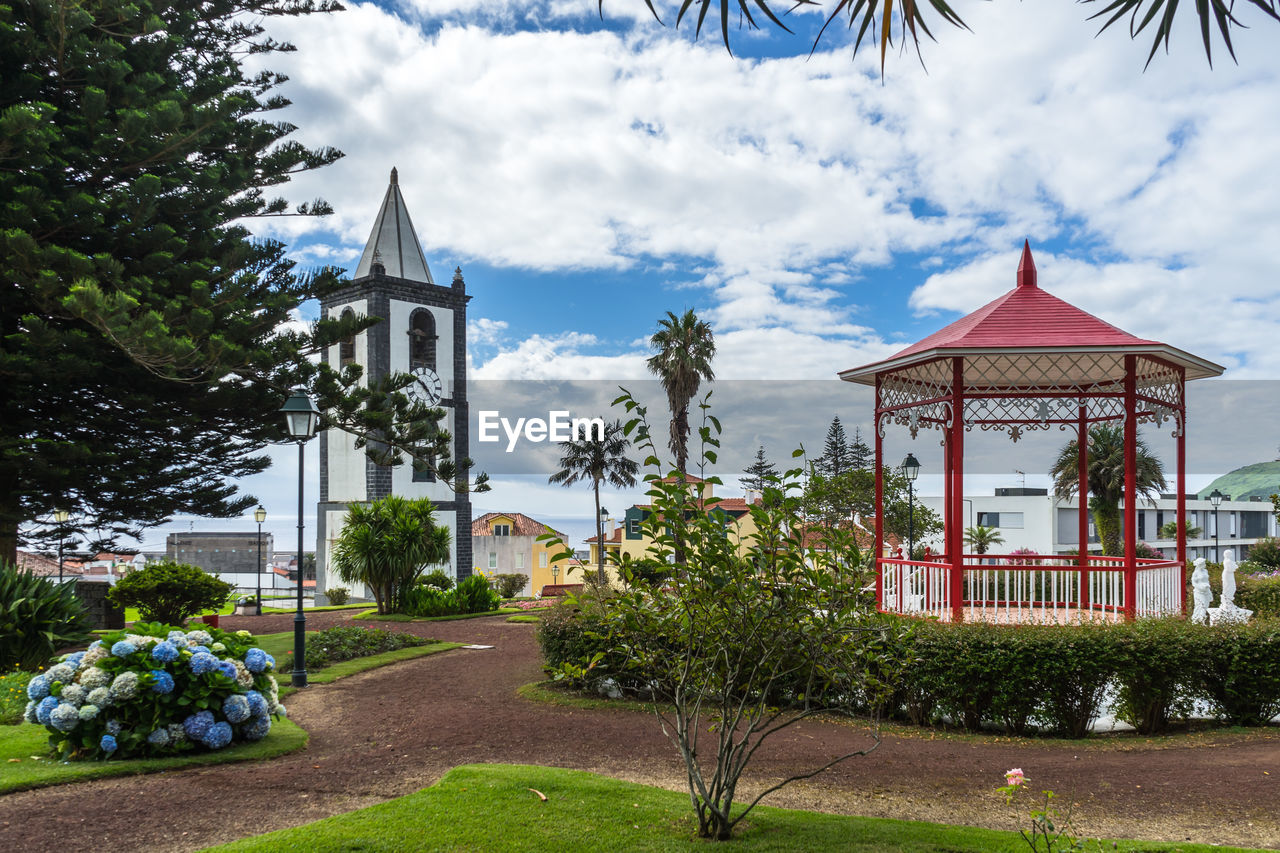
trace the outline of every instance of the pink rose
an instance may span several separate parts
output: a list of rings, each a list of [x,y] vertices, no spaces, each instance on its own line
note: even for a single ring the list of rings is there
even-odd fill
[[[1021,768],[1015,768],[1010,770],[1005,774],[1007,784],[1012,787],[1022,786],[1025,782],[1025,776]]]

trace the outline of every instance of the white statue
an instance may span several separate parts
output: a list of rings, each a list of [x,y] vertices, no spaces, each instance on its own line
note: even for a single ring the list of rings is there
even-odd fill
[[[1234,602],[1236,587],[1235,573],[1237,568],[1233,549],[1228,549],[1223,556],[1222,593],[1218,608],[1210,608],[1208,612],[1210,625],[1230,623],[1244,623],[1249,621],[1254,611],[1238,607]]]
[[[1220,602],[1220,608],[1229,610],[1235,608],[1234,598],[1236,590],[1236,583],[1235,574],[1237,567],[1234,557],[1234,549],[1229,549],[1224,552],[1223,559],[1222,582],[1222,590]]]
[[[1191,621],[1198,624],[1206,624],[1209,617],[1209,608],[1212,602],[1212,593],[1205,558],[1199,557],[1194,562],[1194,568],[1191,578],[1191,582],[1193,590],[1193,610]]]

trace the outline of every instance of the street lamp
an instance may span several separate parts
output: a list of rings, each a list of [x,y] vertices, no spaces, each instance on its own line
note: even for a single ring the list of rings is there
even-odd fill
[[[901,470],[908,482],[909,496],[909,539],[908,560],[914,559],[914,507],[913,503],[914,495],[913,485],[921,467],[919,461],[909,452],[901,464]]]
[[[1219,507],[1224,497],[1225,496],[1216,488],[1209,494],[1209,499],[1213,508],[1214,516],[1214,539],[1215,543],[1214,554],[1214,561],[1219,563],[1219,539],[1218,516]]]
[[[285,416],[288,433],[299,445],[297,585],[294,652],[295,658],[291,686],[298,688],[307,687],[307,675],[305,667],[305,617],[303,609],[304,489],[304,444],[315,434],[320,414],[313,400],[302,390],[295,390],[284,404],[280,410]]]
[[[58,570],[59,568],[58,577],[59,587],[63,582],[63,553],[65,534],[65,530],[63,526],[69,520],[69,512],[65,510],[59,509],[54,511],[53,516],[59,527]]]
[[[260,505],[254,510],[254,517],[258,525],[257,536],[257,559],[255,575],[256,589],[256,615],[262,615],[261,594],[261,570],[263,565],[262,554],[262,524],[265,520],[267,515],[265,508]]]

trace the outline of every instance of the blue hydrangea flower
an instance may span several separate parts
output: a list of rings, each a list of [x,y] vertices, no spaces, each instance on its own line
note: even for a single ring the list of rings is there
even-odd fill
[[[109,755],[118,749],[118,745],[115,737],[109,734],[104,734],[100,740],[100,747],[103,752]]]
[[[209,632],[202,630],[197,630],[186,633],[187,640],[201,646],[207,646],[213,644],[213,637]]]
[[[108,734],[115,736],[119,735],[122,729],[122,725],[118,719],[110,719],[107,723],[105,728]]]
[[[219,665],[219,661],[213,655],[206,652],[202,652],[193,655],[189,662],[191,670],[195,675],[200,675],[217,669]]]
[[[240,731],[242,736],[245,740],[252,741],[262,740],[269,732],[271,727],[271,718],[268,716],[253,716],[250,721],[241,727]]]
[[[94,640],[86,649],[91,650],[98,648],[102,648],[103,644],[101,640]]]
[[[212,654],[211,649],[206,646],[199,645],[188,646],[188,650],[193,654],[205,653],[206,654]]]
[[[38,720],[36,714],[38,703],[34,700],[30,700],[25,707],[23,715],[23,719],[30,724],[37,724]]]
[[[179,655],[179,648],[172,643],[166,640],[156,644],[151,650],[150,654],[152,658],[161,663],[168,663],[177,659]]]
[[[134,653],[139,649],[135,644],[127,640],[120,640],[111,646],[111,654],[117,657],[125,658]]]
[[[179,648],[185,647],[187,644],[187,637],[185,632],[180,630],[171,630],[167,636],[167,641]]]
[[[49,692],[50,683],[47,675],[42,674],[34,677],[28,682],[27,689],[27,695],[30,700],[38,701],[48,696]]]
[[[210,711],[205,710],[189,716],[183,722],[183,729],[187,736],[192,740],[203,742],[214,723],[214,717]]]
[[[60,703],[49,713],[49,724],[58,730],[64,732],[69,732],[79,724],[80,720],[78,709],[68,703]]]
[[[244,659],[245,666],[250,672],[257,673],[264,671],[267,667],[268,654],[260,648],[255,647],[249,649],[246,653]]]
[[[267,669],[270,670],[274,669],[276,664],[274,657],[270,653],[266,654],[267,664]]]
[[[151,687],[151,691],[158,694],[170,694],[174,688],[174,679],[169,673],[163,670],[151,670],[151,674],[154,676],[155,680]]]
[[[117,702],[127,701],[137,695],[139,680],[138,672],[130,671],[125,671],[116,676],[111,685],[110,692],[112,699]]]
[[[50,683],[57,682],[67,683],[73,679],[75,674],[75,668],[63,663],[59,663],[50,668],[45,674]]]
[[[82,686],[77,684],[71,683],[63,686],[59,695],[60,699],[73,705],[78,706],[84,703],[86,692]]]
[[[63,661],[74,669],[79,669],[85,654],[84,650],[64,656]]]
[[[277,704],[274,713],[283,718],[287,718],[288,714],[285,706],[281,704]]]
[[[219,661],[218,668],[224,676],[234,681],[237,677],[237,671],[233,662],[229,660]]]
[[[170,744],[170,734],[166,726],[156,729],[149,734],[147,738],[148,744],[155,747],[164,747]]]
[[[91,704],[85,704],[79,708],[78,713],[79,719],[84,722],[94,719],[100,712],[98,706]]]
[[[251,715],[257,717],[263,717],[268,715],[269,710],[267,701],[259,691],[255,690],[250,690],[244,695],[250,709]]]
[[[96,705],[101,708],[111,704],[111,696],[109,688],[104,686],[93,689],[87,694],[86,699],[88,703]]]
[[[209,729],[203,742],[212,749],[220,749],[228,745],[232,739],[233,731],[229,723],[221,721],[213,724]]]
[[[56,697],[50,696],[46,696],[40,700],[36,710],[37,722],[41,725],[50,726],[50,715],[53,710],[59,706],[60,702]]]
[[[230,723],[242,723],[251,716],[251,709],[248,699],[242,694],[233,694],[224,700],[222,708],[223,714]]]

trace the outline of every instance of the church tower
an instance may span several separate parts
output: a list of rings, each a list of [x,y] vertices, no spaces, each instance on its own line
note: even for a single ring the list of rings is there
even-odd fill
[[[320,307],[325,317],[338,318],[348,313],[378,318],[382,321],[365,331],[328,349],[324,357],[335,370],[352,362],[363,366],[365,381],[375,381],[392,372],[409,372],[418,380],[411,391],[426,404],[447,411],[440,424],[452,433],[454,461],[469,457],[466,357],[466,306],[469,299],[460,268],[456,269],[450,287],[436,284],[412,224],[393,167],[387,191],[349,286],[327,298]],[[459,581],[472,573],[470,494],[453,492],[452,483],[438,482],[431,471],[415,471],[411,463],[393,467],[376,465],[346,432],[328,429],[320,434],[320,479],[317,552],[317,594],[343,583],[327,570],[334,542],[340,532],[348,503],[375,501],[392,494],[413,498],[429,497],[436,508],[436,522],[451,529],[451,565]]]

